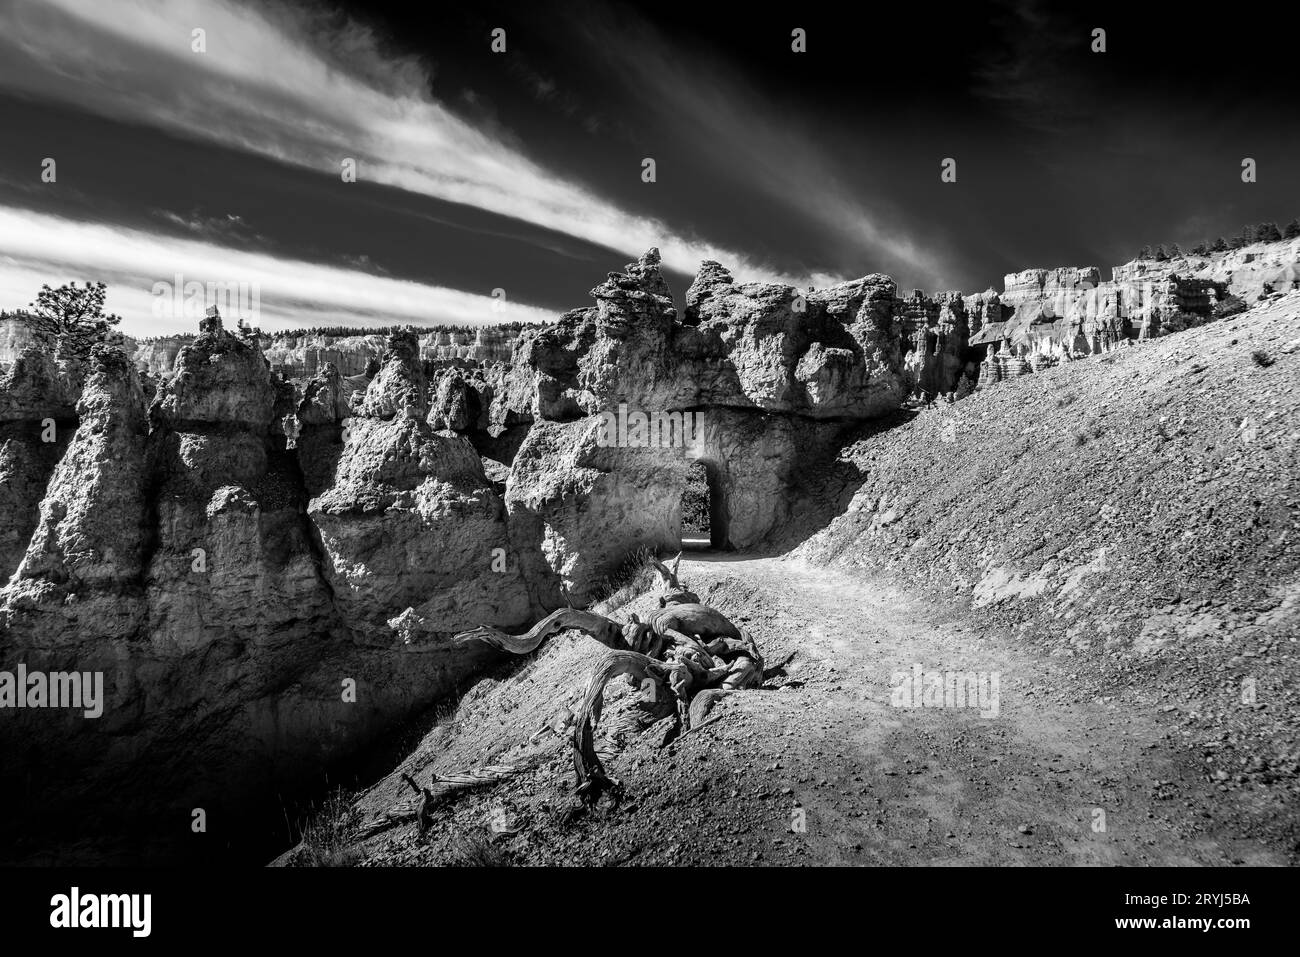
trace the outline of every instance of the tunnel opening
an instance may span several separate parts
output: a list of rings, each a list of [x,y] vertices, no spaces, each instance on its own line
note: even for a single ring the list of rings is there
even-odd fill
[[[696,461],[689,466],[681,503],[681,546],[683,550],[694,550],[725,549],[729,547],[727,534],[728,518],[718,469],[710,463]]]

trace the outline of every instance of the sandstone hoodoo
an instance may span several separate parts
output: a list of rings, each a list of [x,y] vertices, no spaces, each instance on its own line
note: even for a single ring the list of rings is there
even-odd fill
[[[521,341],[514,362],[530,373],[534,384],[531,412],[535,422],[513,460],[506,499],[519,548],[538,553],[574,602],[587,602],[601,581],[637,546],[676,550],[681,540],[681,498],[692,464],[705,464],[722,528],[717,544],[737,548],[758,547],[798,532],[800,484],[832,464],[845,429],[896,408],[909,391],[892,282],[880,275],[815,292],[763,283],[738,283],[717,263],[705,263],[687,293],[684,319],[679,320],[660,267],[657,249],[592,290],[596,306],[566,313],[557,325]],[[692,415],[692,442],[678,442],[658,428],[648,441],[610,442],[606,417],[630,412],[656,422],[673,415]]]
[[[467,439],[427,425],[425,383],[412,338],[394,337],[382,369],[364,392],[352,394],[332,366],[300,390],[272,373],[255,338],[229,333],[214,316],[184,349],[148,409],[133,365],[123,353],[99,347],[85,381],[36,355],[21,358],[5,380],[4,467],[14,474],[3,490],[15,506],[4,514],[9,583],[0,595],[4,662],[40,668],[73,659],[105,674],[105,718],[71,725],[28,715],[3,724],[7,754],[24,755],[23,795],[58,821],[73,804],[91,800],[116,834],[136,834],[141,805],[161,814],[199,805],[258,822],[269,816],[279,795],[317,785],[323,766],[361,754],[366,743],[452,692],[493,658],[490,649],[451,648],[452,633],[483,620],[507,627],[524,623],[536,611],[512,555],[492,570],[493,550],[508,548],[505,510]],[[266,847],[265,828],[248,825],[244,852]],[[174,855],[179,833],[149,853]],[[134,754],[158,760],[142,779]],[[41,442],[42,422],[51,423],[52,441]],[[406,613],[399,631],[387,622]]]

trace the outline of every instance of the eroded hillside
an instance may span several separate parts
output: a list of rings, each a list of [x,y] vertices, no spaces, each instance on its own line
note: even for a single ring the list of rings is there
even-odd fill
[[[797,551],[807,560],[897,577],[930,591],[948,591],[969,602],[975,620],[1008,627],[1055,657],[1078,662],[1078,682],[1101,696],[1136,682],[1163,687],[1162,709],[1180,719],[1179,736],[1205,751],[1206,764],[1225,789],[1260,784],[1292,790],[1297,770],[1296,639],[1300,632],[1300,294],[1290,292],[1228,320],[1015,381],[864,440],[844,452],[866,477],[841,517]]]

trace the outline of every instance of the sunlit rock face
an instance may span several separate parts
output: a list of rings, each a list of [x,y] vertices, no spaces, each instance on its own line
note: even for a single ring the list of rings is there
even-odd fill
[[[1205,255],[1186,254],[1161,260],[1137,259],[1113,268],[1111,278],[1104,281],[1097,267],[1067,267],[1027,270],[1006,275],[1002,294],[990,291],[966,298],[977,314],[970,317],[970,345],[985,351],[979,379],[981,387],[1070,360],[1098,354],[1236,314],[1262,299],[1300,288],[1300,238],[1275,242],[1250,244],[1240,249]]]
[[[339,611],[355,628],[382,628],[392,616],[412,606],[428,623],[427,631],[445,636],[486,621],[523,622],[529,615],[530,605],[517,560],[509,560],[505,508],[485,476],[481,459],[467,438],[450,431],[435,429],[427,420],[430,404],[414,335],[392,336],[385,362],[360,403],[360,415],[349,419],[339,458],[326,486],[313,492],[307,511],[324,549],[325,569]],[[495,549],[503,549],[502,571],[492,570]]]
[[[9,580],[25,553],[40,516],[39,509],[47,484],[76,429],[80,376],[73,375],[33,344],[28,344],[5,373],[0,375],[0,583]]]
[[[155,378],[171,373],[181,350],[193,341],[193,336],[173,336],[153,339],[139,342],[132,353],[134,362],[138,370],[146,373]]]
[[[590,292],[597,305],[567,313],[553,326],[521,343],[515,360],[533,371],[537,418],[561,421],[598,413],[621,402],[653,409],[676,409],[715,405],[820,418],[869,418],[894,405],[907,393],[901,359],[901,335],[892,313],[894,285],[886,276],[871,276],[824,290],[804,291],[776,284],[738,283],[718,263],[705,263],[687,295],[686,322],[679,321],[660,269],[658,251],[652,250],[621,273],[613,273]]]
[[[758,547],[792,531],[801,478],[835,454],[837,437],[849,426],[896,409],[913,386],[904,362],[904,339],[893,281],[878,274],[818,291],[764,283],[738,283],[722,265],[706,261],[686,294],[684,315],[679,319],[655,249],[592,289],[595,306],[564,313],[557,324],[520,340],[509,381],[486,403],[489,425],[502,426],[502,412],[534,420],[513,461],[505,489],[512,541],[551,601],[557,584],[566,600],[582,603],[596,595],[603,579],[638,547],[678,548],[681,540],[681,495],[693,464],[704,464],[717,502],[718,545],[740,548]],[[437,421],[448,422],[455,407],[450,390]]]
[[[11,318],[0,319],[0,370],[6,370],[14,364],[23,351],[34,344],[34,340],[27,326],[17,319]]]

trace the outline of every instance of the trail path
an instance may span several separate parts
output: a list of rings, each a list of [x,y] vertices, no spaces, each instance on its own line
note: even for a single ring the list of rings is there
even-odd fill
[[[1070,700],[1068,661],[1058,664],[1001,636],[976,635],[954,613],[947,614],[898,591],[832,570],[774,559],[732,560],[710,555],[684,558],[681,577],[695,587],[714,582],[713,601],[759,635],[771,662],[797,649],[791,673],[807,680],[801,688],[733,695],[718,707],[725,717],[681,743],[743,755],[737,744],[754,748],[757,766],[767,770],[776,825],[788,831],[764,856],[824,863],[1105,864],[1285,863],[1283,858],[1214,825],[1210,812],[1225,802],[1203,780],[1192,757],[1167,738],[1151,708],[1136,702]],[[904,708],[891,705],[896,675],[919,663],[925,671],[998,673],[998,715],[984,717],[976,707]],[[805,812],[805,832],[793,831],[796,800]],[[733,603],[730,592],[751,592],[758,599]]]

